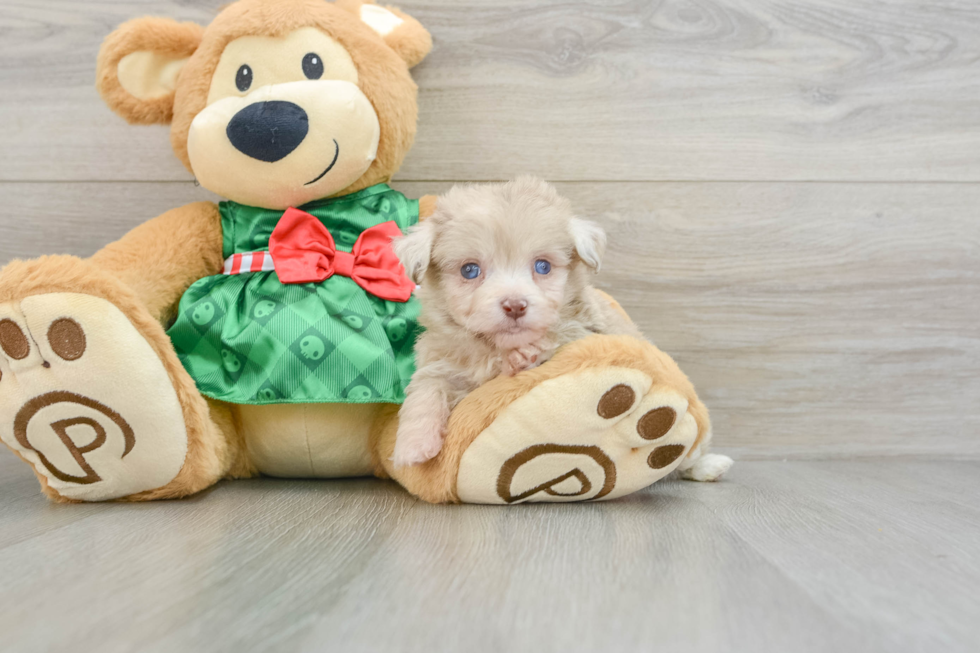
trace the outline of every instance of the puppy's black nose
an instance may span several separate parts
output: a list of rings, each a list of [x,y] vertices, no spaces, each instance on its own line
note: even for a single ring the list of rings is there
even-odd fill
[[[292,152],[302,143],[309,131],[309,121],[307,113],[299,106],[293,103],[282,101],[271,101],[252,104],[239,111],[229,123],[226,132],[229,139],[237,150],[250,157],[265,162],[275,162],[284,158]]]
[[[501,301],[501,307],[506,316],[516,320],[526,314],[528,303],[525,299],[519,298],[509,298]]]

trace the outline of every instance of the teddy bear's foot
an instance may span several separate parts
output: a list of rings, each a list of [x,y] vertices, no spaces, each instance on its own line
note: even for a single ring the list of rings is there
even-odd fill
[[[471,503],[508,504],[535,501],[570,501],[614,499],[636,491],[656,482],[677,468],[696,440],[699,430],[685,397],[668,386],[655,384],[650,376],[634,368],[610,366],[588,368],[546,380],[508,406],[462,455],[457,482],[458,500]]]
[[[0,438],[34,468],[48,494],[56,499],[95,501],[119,498],[163,487],[174,480],[184,465],[189,445],[181,404],[162,361],[126,316],[115,305],[99,297],[73,293],[48,293],[0,304]]]

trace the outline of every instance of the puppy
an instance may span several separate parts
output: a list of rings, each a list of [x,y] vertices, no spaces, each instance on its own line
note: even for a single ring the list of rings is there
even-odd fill
[[[466,395],[501,373],[512,375],[545,362],[558,347],[591,334],[627,334],[640,337],[639,331],[590,285],[590,277],[599,269],[607,238],[599,225],[574,217],[569,201],[559,196],[554,187],[539,179],[524,177],[508,183],[456,186],[438,200],[434,214],[393,245],[410,276],[421,285],[418,295],[422,305],[421,323],[426,329],[416,344],[416,371],[406,391],[406,399],[399,412],[399,425],[393,459],[396,467],[420,464],[440,452],[451,409]]]

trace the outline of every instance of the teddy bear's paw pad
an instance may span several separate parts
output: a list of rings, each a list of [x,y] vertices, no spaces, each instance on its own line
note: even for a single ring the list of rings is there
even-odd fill
[[[697,426],[685,398],[671,388],[654,385],[650,377],[637,370],[619,367],[592,368],[545,381],[509,406],[476,439],[462,456],[456,491],[463,502],[506,504],[535,501],[573,501],[610,499],[630,494],[665,477],[679,465],[697,437]]]
[[[174,479],[183,466],[187,451],[187,437],[181,407],[166,370],[152,348],[118,308],[103,299],[71,292],[32,296],[18,302],[0,304],[0,438],[34,467],[53,489],[66,498],[89,501],[113,499],[164,486]]]

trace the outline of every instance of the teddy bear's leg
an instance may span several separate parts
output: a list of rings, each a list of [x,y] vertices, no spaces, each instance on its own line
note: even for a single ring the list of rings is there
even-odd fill
[[[511,504],[532,501],[568,501],[613,499],[642,489],[666,476],[690,456],[704,450],[711,430],[707,412],[689,381],[672,359],[649,343],[627,336],[593,336],[562,348],[548,364],[512,377],[499,377],[468,396],[453,412],[445,445],[439,456],[423,465],[395,470],[388,459],[393,448],[394,411],[378,424],[379,441],[378,458],[388,474],[426,501]]]
[[[71,257],[47,257],[35,261],[10,263],[0,274],[0,439],[33,468],[46,495],[57,501],[143,500],[184,496],[197,492],[228,474],[248,475],[229,409],[219,404],[209,406],[179,362],[164,331],[130,287],[90,263]]]

